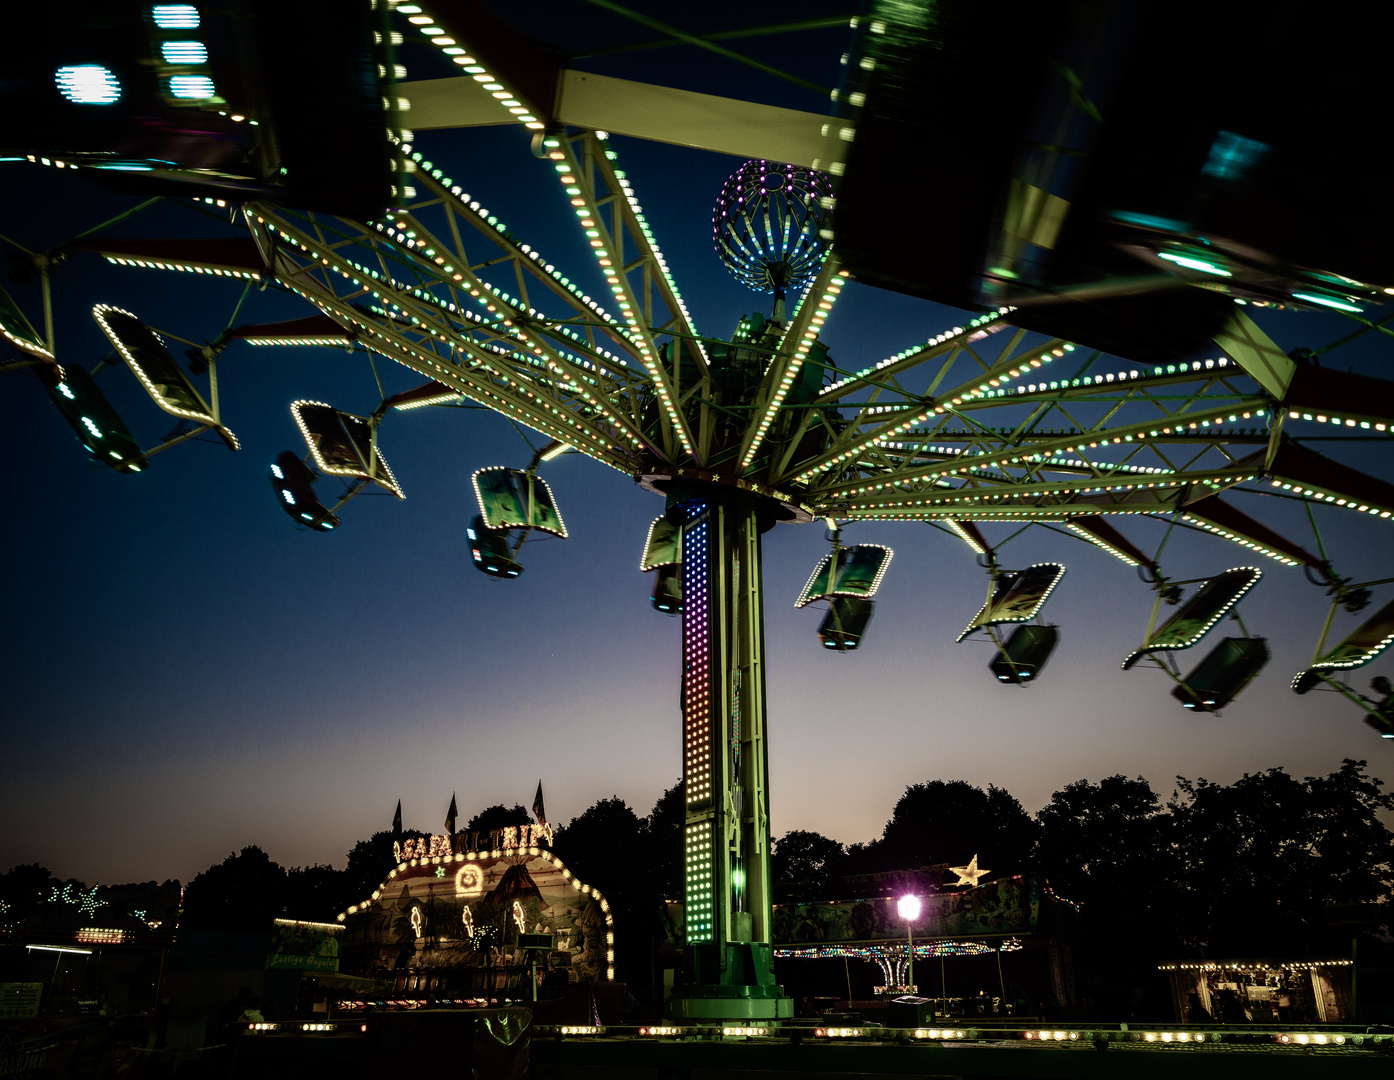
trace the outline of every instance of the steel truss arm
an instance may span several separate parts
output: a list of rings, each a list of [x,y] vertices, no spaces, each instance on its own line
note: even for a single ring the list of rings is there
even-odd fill
[[[247,217],[276,278],[343,324],[360,328],[359,340],[368,347],[456,391],[628,473],[638,449],[637,436],[610,407],[604,393],[617,394],[619,382],[602,385],[603,375],[564,360],[554,349],[550,353],[511,322],[518,309],[491,294],[487,321],[466,311],[453,300],[438,300],[428,289],[400,281],[396,275],[356,262],[348,254],[374,254],[385,269],[402,257],[392,242],[367,231],[344,244],[340,231],[345,226],[334,218],[332,235],[318,219],[296,220],[268,207],[258,207]],[[414,268],[425,278],[434,258],[422,252]]]
[[[548,159],[553,162],[626,325],[629,336],[658,396],[663,427],[662,457],[672,463],[687,455],[700,463],[699,439],[695,437],[683,408],[683,400],[696,392],[704,399],[709,397],[707,358],[663,258],[640,212],[639,204],[623,173],[616,169],[614,151],[591,130],[550,136],[543,140]],[[671,354],[666,364],[655,339],[661,334],[674,334]],[[690,387],[683,386],[682,373],[684,355],[695,365],[696,379]],[[700,409],[699,428],[705,430],[710,421],[705,404]]]

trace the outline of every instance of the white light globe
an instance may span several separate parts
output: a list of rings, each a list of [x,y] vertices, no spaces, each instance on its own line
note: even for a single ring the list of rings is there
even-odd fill
[[[918,918],[921,911],[921,901],[919,897],[914,895],[906,895],[897,899],[897,911],[902,919],[912,922]]]

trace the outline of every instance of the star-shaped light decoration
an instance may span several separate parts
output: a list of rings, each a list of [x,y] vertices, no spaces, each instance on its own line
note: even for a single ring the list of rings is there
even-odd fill
[[[985,869],[978,869],[976,852],[967,865],[959,867],[949,867],[950,872],[958,875],[957,885],[968,885],[974,887],[978,886],[978,879],[986,875],[989,871]]]
[[[435,872],[435,876],[439,879],[445,877],[446,871],[444,867],[439,867]]]

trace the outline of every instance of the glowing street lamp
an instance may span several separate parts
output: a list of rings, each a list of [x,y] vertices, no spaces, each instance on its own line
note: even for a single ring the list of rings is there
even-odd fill
[[[913,975],[913,949],[912,930],[914,921],[918,918],[921,912],[921,901],[919,897],[914,895],[905,895],[897,899],[897,912],[906,923],[907,929],[907,981],[909,988],[909,992],[913,993],[914,984]]]

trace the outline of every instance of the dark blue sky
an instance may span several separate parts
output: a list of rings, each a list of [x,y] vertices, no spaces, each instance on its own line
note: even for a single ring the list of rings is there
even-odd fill
[[[10,466],[6,505],[0,783],[0,869],[32,860],[89,882],[184,878],[252,842],[286,865],[341,861],[354,842],[387,825],[400,797],[406,826],[438,830],[453,790],[464,816],[495,802],[528,802],[541,776],[551,817],[562,822],[615,793],[643,814],[679,774],[678,623],[648,608],[649,577],[636,571],[646,526],[663,506],[624,477],[582,456],[566,456],[544,467],[572,536],[527,545],[522,578],[502,583],[472,570],[463,530],[475,509],[468,476],[482,465],[526,466],[531,450],[505,420],[483,410],[427,409],[387,417],[380,443],[408,498],[359,498],[332,535],[298,532],[276,506],[265,472],[279,450],[303,449],[287,406],[303,396],[367,414],[379,401],[367,359],[338,350],[233,345],[220,363],[222,412],[244,449],[197,443],[163,452],[137,477],[93,468],[34,378],[10,372],[0,390],[0,453]],[[906,784],[941,778],[1005,786],[1033,813],[1067,782],[1117,773],[1146,776],[1165,795],[1177,774],[1223,782],[1275,765],[1302,776],[1333,771],[1344,757],[1370,758],[1373,774],[1394,780],[1390,751],[1335,694],[1292,695],[1287,682],[1309,660],[1327,608],[1324,593],[1290,569],[1213,538],[1178,532],[1166,547],[1166,572],[1181,579],[1257,562],[1266,576],[1241,608],[1252,631],[1269,636],[1273,659],[1255,684],[1220,718],[1187,715],[1158,671],[1118,669],[1144,635],[1152,595],[1129,568],[1097,549],[1036,528],[1007,546],[1006,562],[1065,561],[1070,570],[1045,611],[1063,639],[1041,682],[1025,690],[994,684],[983,644],[952,642],[982,601],[987,581],[963,543],[928,525],[863,524],[851,539],[889,544],[896,552],[863,650],[832,656],[817,647],[817,610],[793,611],[793,600],[825,546],[819,526],[779,526],[764,538],[772,829],[811,828],[848,842],[876,836]],[[736,159],[616,138],[616,146],[701,331],[720,336],[767,300],[741,291],[710,249],[710,207]],[[203,341],[225,325],[241,288],[204,277],[130,270],[77,255],[54,278],[59,360],[91,366],[108,348],[88,310],[99,301],[127,308],[162,330]],[[580,279],[589,271],[562,195],[517,129],[423,133],[418,144],[524,239]],[[0,164],[0,232],[32,247],[50,247],[130,204],[65,171]],[[859,367],[963,321],[959,312],[852,284],[823,333],[836,363]],[[1326,512],[1318,517],[1338,571],[1364,580],[1394,573],[1388,522]],[[656,52],[623,73],[714,91],[728,74],[730,92],[813,110],[818,100]],[[145,446],[172,427],[124,369],[110,368],[98,380]],[[1322,345],[1350,327],[1337,316],[1280,313],[1263,322],[1282,347]],[[167,207],[120,225],[121,236],[193,235],[203,227],[185,207]],[[1233,501],[1309,547],[1311,533],[1300,505],[1237,495]],[[1388,340],[1372,338],[1334,353],[1330,363],[1374,374],[1388,372]],[[298,301],[271,290],[249,298],[243,320],[266,321],[309,313]],[[839,34],[817,34],[798,61],[829,84],[835,77]],[[1119,526],[1145,549],[1155,549],[1164,527],[1128,518]],[[1387,452],[1341,450],[1342,459],[1387,476]],[[414,374],[379,361],[389,391],[416,385]],[[5,284],[38,323],[38,289]],[[1387,659],[1356,676],[1393,672]]]

